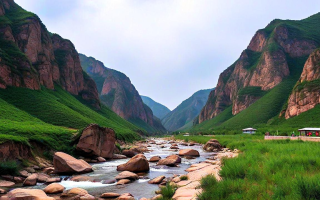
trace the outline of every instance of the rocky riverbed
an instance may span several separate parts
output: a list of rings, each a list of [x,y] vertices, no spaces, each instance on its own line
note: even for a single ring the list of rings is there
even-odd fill
[[[21,183],[15,184],[15,180],[4,181],[0,181],[0,186],[7,186],[2,189],[2,193],[9,192],[0,198],[3,199],[13,199],[17,196],[24,196],[28,197],[39,196],[34,199],[141,199],[156,199],[156,191],[159,190],[159,186],[164,185],[168,182],[175,184],[179,187],[176,192],[173,198],[179,200],[190,199],[194,199],[201,189],[198,189],[200,179],[209,174],[214,174],[219,181],[220,161],[222,157],[236,157],[238,153],[227,149],[223,149],[213,140],[210,144],[203,146],[196,143],[188,143],[166,139],[156,139],[145,142],[138,142],[131,150],[122,152],[131,158],[104,160],[99,161],[93,160],[98,163],[81,164],[75,169],[79,170],[81,169],[91,171],[87,173],[69,176],[55,175],[42,170],[34,173],[26,172],[25,176],[31,184],[27,185],[25,179],[22,187]],[[49,185],[48,180],[55,182],[59,182]],[[144,151],[143,155],[141,154],[135,155],[139,151]],[[116,154],[115,158],[122,158],[124,157]],[[20,188],[23,190],[11,190],[15,188]],[[204,148],[208,150],[213,152],[204,151]],[[41,176],[43,181],[39,181]],[[3,177],[8,180],[8,177]]]

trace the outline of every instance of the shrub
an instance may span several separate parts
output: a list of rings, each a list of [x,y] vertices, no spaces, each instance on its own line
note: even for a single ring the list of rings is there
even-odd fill
[[[19,170],[18,165],[16,161],[6,161],[4,162],[0,162],[0,175],[17,175]]]

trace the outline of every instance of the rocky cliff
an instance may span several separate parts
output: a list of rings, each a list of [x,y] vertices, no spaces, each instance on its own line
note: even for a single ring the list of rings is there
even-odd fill
[[[124,74],[118,71],[105,67],[103,63],[91,57],[80,54],[81,63],[83,68],[93,79],[96,82],[101,101],[102,103],[106,105],[110,108],[116,113],[120,116],[139,126],[150,130],[145,125],[141,125],[145,123],[150,126],[160,131],[165,131],[164,127],[154,118],[153,113],[149,107],[144,104],[138,92],[128,77]],[[150,131],[154,132],[155,130]]]
[[[4,89],[9,86],[19,87],[23,87],[35,90],[39,90],[43,86],[51,89],[55,89],[55,84],[59,84],[65,90],[74,95],[80,95],[84,99],[90,101],[96,108],[100,108],[97,89],[92,79],[85,74],[81,68],[79,56],[74,46],[70,41],[63,38],[56,34],[51,34],[46,28],[39,18],[35,14],[25,11],[12,0],[0,0],[0,88]]]
[[[202,90],[198,91],[195,93],[190,97],[184,101],[172,111],[165,116],[162,120],[162,124],[164,125],[166,129],[171,131],[175,131],[179,129],[188,124],[192,127],[193,121],[199,114],[201,110],[207,101],[209,96],[210,92],[214,91],[214,89],[208,89],[206,90]]]
[[[235,115],[247,108],[253,103],[270,90],[282,82],[285,78],[290,76],[295,69],[290,68],[289,60],[307,56],[314,51],[320,42],[317,33],[319,32],[315,24],[319,23],[319,13],[306,19],[298,21],[288,20],[274,20],[265,28],[257,31],[246,49],[242,53],[238,60],[220,75],[216,89],[209,95],[209,99],[199,115],[199,123],[213,118],[232,105],[232,114]]]
[[[149,97],[145,96],[141,96],[141,97],[143,101],[152,111],[154,115],[155,116],[160,119],[161,119],[171,111],[165,106],[155,101]]]
[[[297,83],[290,96],[288,102],[288,106],[285,112],[285,118],[287,119],[296,116],[313,108],[320,103],[320,49],[316,49],[310,56],[304,66],[303,71],[298,82]]]

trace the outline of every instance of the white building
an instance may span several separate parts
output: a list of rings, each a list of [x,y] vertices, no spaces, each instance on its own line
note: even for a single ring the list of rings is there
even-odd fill
[[[247,128],[242,130],[244,132],[242,133],[249,134],[255,134],[257,129],[251,128]]]

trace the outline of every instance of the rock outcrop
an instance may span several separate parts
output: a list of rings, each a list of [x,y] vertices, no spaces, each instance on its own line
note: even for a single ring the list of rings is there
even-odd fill
[[[145,156],[142,154],[138,154],[130,159],[127,163],[117,166],[117,171],[121,171],[138,172],[144,172],[149,171],[149,163]]]
[[[43,86],[50,89],[54,89],[56,84],[61,86],[65,90],[74,95],[78,95],[89,102],[98,109],[100,106],[97,89],[92,79],[88,77],[81,67],[79,56],[74,46],[70,41],[63,38],[56,34],[51,34],[46,28],[37,15],[24,10],[12,0],[1,0],[0,10],[1,10],[0,16],[4,19],[4,23],[1,23],[0,28],[1,33],[0,40],[1,45],[0,62],[0,88],[5,88],[9,86],[28,88],[34,90],[38,90]],[[15,19],[17,15],[22,16],[19,20]]]
[[[109,159],[113,158],[113,154],[115,147],[116,136],[114,130],[108,128],[100,127],[99,125],[95,124],[91,124],[83,130],[83,131],[76,148],[82,155],[92,157],[101,157]]]
[[[24,144],[13,142],[5,142],[1,144],[0,153],[0,160],[7,160],[24,159],[32,159],[33,157],[30,147]]]
[[[312,53],[305,64],[301,76],[288,100],[288,106],[285,112],[285,118],[287,119],[296,116],[313,108],[320,103],[320,49],[318,49]]]
[[[85,173],[90,172],[91,172],[93,167],[83,160],[79,160],[65,153],[61,152],[58,152],[54,154],[53,163],[55,169],[55,173],[62,174]]]
[[[161,132],[165,132],[165,129],[157,119],[153,116],[153,112],[148,106],[144,104],[138,92],[128,77],[124,74],[118,71],[105,67],[103,63],[91,57],[80,54],[81,63],[83,68],[96,82],[101,101],[101,102],[107,106],[120,116],[139,126],[139,122],[138,124],[137,121],[141,121]],[[155,130],[152,131],[148,130],[146,131],[155,132]]]
[[[54,198],[52,197],[47,196],[45,192],[39,189],[13,189],[15,190],[11,190],[6,196],[1,197],[1,198],[10,200],[23,199],[43,200],[54,200]]]
[[[292,24],[299,26],[303,23],[309,27],[307,31],[313,31],[314,27],[310,23],[312,19],[307,19],[299,21],[290,21],[274,20],[264,29],[259,30],[252,39],[247,49],[243,51],[239,59],[222,73],[220,75],[216,89],[210,94],[207,102],[201,112],[197,121],[199,123],[213,118],[232,105],[232,114],[235,115],[248,107],[262,96],[269,90],[273,88],[283,81],[287,77],[291,75],[290,66],[290,59],[303,58],[313,52],[319,44],[318,42],[303,34],[295,34],[296,28],[291,27]],[[310,16],[317,19],[318,15]]]
[[[214,139],[210,139],[204,146],[203,149],[206,151],[211,152],[216,151],[220,151],[222,148],[221,144],[217,141],[219,140]]]

